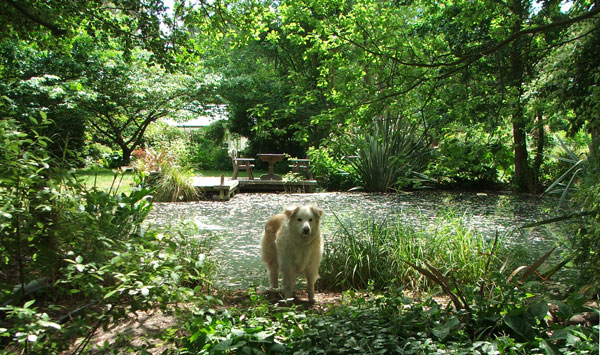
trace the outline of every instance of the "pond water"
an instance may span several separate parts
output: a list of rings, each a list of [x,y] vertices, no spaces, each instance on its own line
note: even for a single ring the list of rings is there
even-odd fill
[[[560,226],[555,225],[519,230],[519,226],[552,217],[556,201],[552,199],[504,194],[490,194],[440,191],[419,191],[408,193],[386,194],[354,193],[322,193],[302,194],[242,193],[225,202],[203,201],[184,203],[156,203],[148,219],[149,224],[155,227],[171,226],[186,222],[194,222],[203,233],[213,233],[220,237],[216,252],[220,273],[217,278],[222,286],[233,287],[264,286],[268,285],[265,268],[260,259],[260,243],[265,223],[269,217],[292,205],[313,204],[324,210],[321,228],[326,242],[340,227],[340,223],[351,225],[366,218],[384,221],[395,221],[399,219],[403,224],[421,228],[430,223],[439,223],[439,217],[450,211],[462,218],[472,228],[491,238],[497,233],[507,241],[531,250],[539,250],[541,255],[562,240],[564,234]]]

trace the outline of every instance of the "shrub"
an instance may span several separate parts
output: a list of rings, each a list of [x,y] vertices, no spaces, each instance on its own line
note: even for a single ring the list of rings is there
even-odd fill
[[[194,174],[189,170],[177,167],[168,167],[165,169],[161,170],[153,181],[153,186],[155,187],[154,194],[155,200],[159,202],[178,202],[191,201],[197,199],[198,193],[196,189],[192,184],[191,176]]]
[[[153,188],[155,200],[159,202],[169,202],[188,201],[196,199],[198,196],[196,189],[192,184],[192,178],[193,174],[191,170],[177,166],[174,162],[175,158],[171,153],[164,150],[157,152],[150,148],[143,151],[136,151],[133,165],[138,174],[138,181],[140,185]]]
[[[596,289],[600,290],[600,256],[598,252],[600,248],[600,186],[598,182],[600,178],[600,157],[594,156],[590,138],[586,135],[587,149],[580,154],[570,147],[561,139],[557,136],[563,155],[557,158],[566,166],[557,179],[544,192],[551,194],[559,194],[560,198],[557,205],[557,210],[559,210],[570,202],[570,206],[566,206],[566,218],[570,221],[575,232],[571,234],[569,239],[572,249],[576,255],[575,260],[581,267],[582,281],[594,284]]]
[[[79,350],[85,349],[91,335],[98,329],[126,316],[130,311],[160,307],[189,298],[195,290],[200,291],[208,286],[211,269],[210,248],[198,241],[197,229],[193,238],[186,232],[167,231],[163,233],[145,230],[142,223],[152,207],[147,190],[138,190],[124,195],[113,191],[85,190],[69,173],[57,168],[45,150],[47,138],[42,136],[28,136],[20,132],[18,124],[11,120],[0,120],[0,162],[3,167],[0,178],[0,257],[4,266],[0,275],[0,309],[5,315],[0,334],[8,352],[41,353],[58,353],[64,351],[70,337],[86,336]]]
[[[324,145],[317,148],[311,147],[306,154],[311,161],[311,169],[313,174],[318,182],[320,187],[330,191],[347,190],[357,185],[358,181],[356,175],[351,173],[351,167],[341,155],[335,153]]]
[[[495,187],[506,181],[512,172],[511,160],[512,156],[511,149],[506,147],[501,137],[485,132],[481,127],[472,126],[462,132],[460,127],[454,127],[448,128],[449,132],[441,138],[425,173],[443,185],[456,185],[468,188]]]
[[[205,170],[228,170],[232,169],[232,160],[227,150],[221,143],[217,143],[205,137],[204,132],[194,132],[191,136],[191,146],[188,155],[188,160],[190,164],[198,169]]]
[[[348,160],[353,169],[358,176],[362,184],[360,188],[372,192],[384,192],[409,186],[411,185],[411,178],[425,167],[429,154],[429,149],[425,141],[425,135],[418,132],[417,127],[399,117],[394,119],[388,116],[376,119],[370,128],[363,134],[356,134],[349,139],[348,145],[352,146],[357,150],[348,153],[356,158]]]

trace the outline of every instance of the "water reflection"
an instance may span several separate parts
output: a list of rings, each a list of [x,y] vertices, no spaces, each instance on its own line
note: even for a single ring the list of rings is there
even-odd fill
[[[409,193],[387,194],[347,193],[281,194],[238,194],[228,202],[205,201],[182,203],[156,203],[148,220],[151,225],[158,226],[174,225],[187,221],[194,221],[202,231],[208,231],[221,237],[221,242],[216,252],[221,264],[222,274],[218,276],[225,286],[235,287],[268,284],[265,269],[260,259],[260,241],[265,223],[270,216],[283,210],[288,205],[315,204],[325,211],[322,223],[322,230],[326,241],[339,227],[339,221],[346,225],[351,225],[362,218],[392,221],[400,220],[404,224],[423,229],[427,224],[436,223],[438,217],[449,211],[462,218],[473,228],[492,238],[496,232],[513,243],[545,252],[563,236],[559,226],[547,226],[520,232],[515,229],[525,224],[550,217],[555,201],[535,197],[493,194],[458,193],[435,191],[422,191]]]

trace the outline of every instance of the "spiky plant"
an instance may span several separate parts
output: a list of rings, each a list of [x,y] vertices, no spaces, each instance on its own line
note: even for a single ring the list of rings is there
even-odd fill
[[[406,185],[413,174],[424,168],[429,151],[426,141],[426,135],[418,130],[417,126],[400,117],[392,118],[388,113],[387,115],[376,120],[366,133],[353,136],[349,140],[348,144],[356,148],[356,153],[349,161],[354,171],[360,178],[363,185],[359,188],[372,192],[386,192]]]

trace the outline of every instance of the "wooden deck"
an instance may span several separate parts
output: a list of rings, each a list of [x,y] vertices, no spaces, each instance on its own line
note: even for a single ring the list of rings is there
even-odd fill
[[[223,201],[231,199],[237,192],[268,192],[283,191],[292,193],[313,192],[318,184],[315,180],[309,180],[290,182],[279,180],[264,180],[258,179],[250,180],[247,178],[239,178],[235,181],[228,177],[212,177],[196,176],[192,178],[192,184],[204,198],[219,200]]]
[[[192,185],[198,190],[200,197],[204,196],[206,198],[218,200],[228,200],[235,195],[236,192],[239,191],[239,180],[231,180],[228,178],[199,176],[194,176],[192,179]]]
[[[314,191],[317,186],[316,180],[307,180],[290,182],[281,180],[266,180],[256,179],[252,180],[244,179],[245,180],[239,180],[240,191],[250,191],[257,192],[255,191],[271,192],[275,191],[296,192],[298,193],[303,192],[309,193]]]

